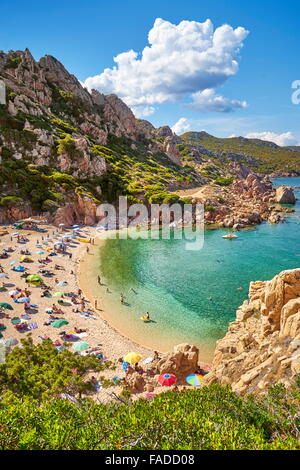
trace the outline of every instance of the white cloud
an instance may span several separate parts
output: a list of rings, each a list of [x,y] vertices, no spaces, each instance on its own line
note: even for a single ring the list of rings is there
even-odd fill
[[[182,118],[179,119],[171,129],[175,134],[180,135],[184,133],[189,131],[191,129],[191,125],[187,118],[182,117]]]
[[[214,30],[212,23],[209,19],[202,23],[194,21],[183,21],[175,25],[158,17],[148,35],[149,46],[146,46],[140,54],[132,50],[118,54],[114,59],[116,65],[112,68],[106,68],[101,74],[85,79],[85,86],[89,89],[95,88],[104,93],[115,93],[131,107],[142,106],[151,106],[171,101],[178,101],[192,97],[196,103],[198,93],[207,90],[214,90],[229,78],[237,73],[239,68],[239,52],[248,33],[246,29],[239,27],[235,29],[228,25],[224,25]],[[226,101],[222,106],[217,103],[213,104],[211,95],[208,106],[214,110],[220,110],[238,107],[237,103],[233,104],[225,98],[216,96],[213,101]],[[201,110],[205,109],[205,94],[200,96],[201,100]]]
[[[225,113],[233,111],[236,109],[246,108],[248,106],[246,102],[237,100],[231,100],[221,95],[217,95],[213,89],[206,89],[192,94],[192,102],[185,105],[187,107],[196,111],[205,112],[221,112]]]
[[[147,106],[139,105],[137,106],[131,106],[131,108],[134,114],[137,118],[149,116],[153,114],[155,112],[156,108],[152,106]]]
[[[285,146],[300,145],[300,143],[298,139],[294,136],[292,132],[288,132],[280,134],[278,134],[271,132],[258,132],[256,133],[249,133],[244,137],[251,139],[251,138],[255,139],[259,139],[272,142],[280,146]]]

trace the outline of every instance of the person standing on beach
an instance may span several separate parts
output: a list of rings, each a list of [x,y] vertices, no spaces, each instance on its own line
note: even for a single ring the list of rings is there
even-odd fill
[[[87,245],[86,252],[89,253],[89,247]]]
[[[95,304],[95,309],[97,309],[97,299],[95,299],[94,306]]]
[[[123,294],[124,293],[120,293],[120,302],[123,304],[125,300],[125,298]]]
[[[98,284],[101,285],[101,278],[99,274],[97,278],[98,278]]]

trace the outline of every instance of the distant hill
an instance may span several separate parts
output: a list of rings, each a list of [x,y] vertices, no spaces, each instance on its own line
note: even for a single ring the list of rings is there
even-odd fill
[[[248,139],[243,137],[223,138],[218,138],[203,132],[187,132],[180,136],[182,140],[187,147],[197,149],[205,155],[208,155],[221,163],[232,160],[247,164],[254,171],[261,174],[269,174],[278,171],[291,173],[296,172],[300,172],[300,147],[296,146],[281,147],[272,142],[265,141],[257,139]]]

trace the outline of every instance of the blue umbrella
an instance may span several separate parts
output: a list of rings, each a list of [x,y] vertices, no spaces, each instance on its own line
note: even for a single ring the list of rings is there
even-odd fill
[[[18,272],[22,272],[25,271],[26,268],[23,266],[16,266],[18,267],[14,267],[13,270]]]
[[[30,302],[30,298],[28,297],[21,297],[23,298],[15,299],[16,304],[17,303],[28,303]]]
[[[128,362],[123,361],[122,363],[122,367],[124,371],[125,372],[126,372],[129,364]]]

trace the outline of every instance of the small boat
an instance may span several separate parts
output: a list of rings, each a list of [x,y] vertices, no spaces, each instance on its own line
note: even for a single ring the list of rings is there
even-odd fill
[[[224,235],[223,238],[226,239],[237,239],[238,237],[238,236],[232,233],[226,235]]]

